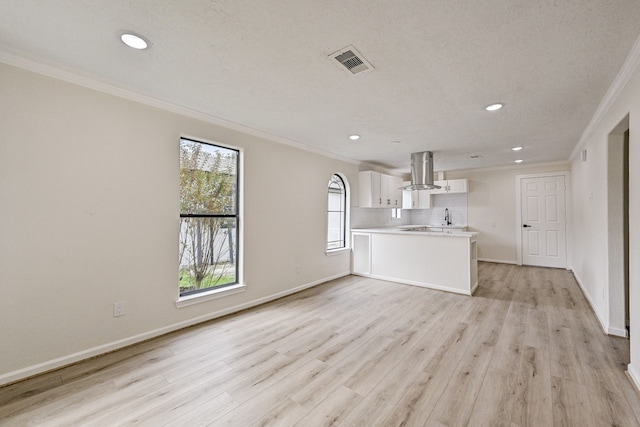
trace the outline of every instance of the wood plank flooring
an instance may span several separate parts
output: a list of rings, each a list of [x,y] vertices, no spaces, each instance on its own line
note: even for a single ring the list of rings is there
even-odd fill
[[[624,375],[629,356],[628,340],[604,335],[570,271],[479,263],[480,288],[473,298],[384,281],[348,276],[262,306],[175,333],[0,389],[0,425],[7,426],[498,426],[640,426],[640,395]]]

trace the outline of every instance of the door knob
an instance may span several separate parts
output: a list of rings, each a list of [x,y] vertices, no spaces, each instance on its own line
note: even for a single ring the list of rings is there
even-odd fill
[[[532,227],[532,226],[527,224],[523,224],[523,228]]]

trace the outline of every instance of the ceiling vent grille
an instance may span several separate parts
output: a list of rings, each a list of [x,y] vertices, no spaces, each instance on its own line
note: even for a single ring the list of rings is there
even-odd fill
[[[374,68],[354,47],[350,45],[334,53],[329,56],[330,59],[335,59],[340,66],[351,74],[354,75]]]

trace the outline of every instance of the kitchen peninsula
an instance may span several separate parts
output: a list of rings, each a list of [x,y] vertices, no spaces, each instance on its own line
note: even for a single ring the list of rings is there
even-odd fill
[[[444,228],[443,231],[422,231],[429,229],[423,226],[408,226],[392,228],[386,227],[376,228],[352,229],[352,273],[357,275],[468,295],[472,295],[478,285],[477,262],[477,233]]]

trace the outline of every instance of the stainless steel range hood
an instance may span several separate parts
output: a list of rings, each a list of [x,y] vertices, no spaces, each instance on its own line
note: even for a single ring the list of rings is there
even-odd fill
[[[406,190],[421,190],[438,189],[442,187],[433,184],[433,153],[429,151],[411,153],[411,185],[403,187],[402,188]]]

